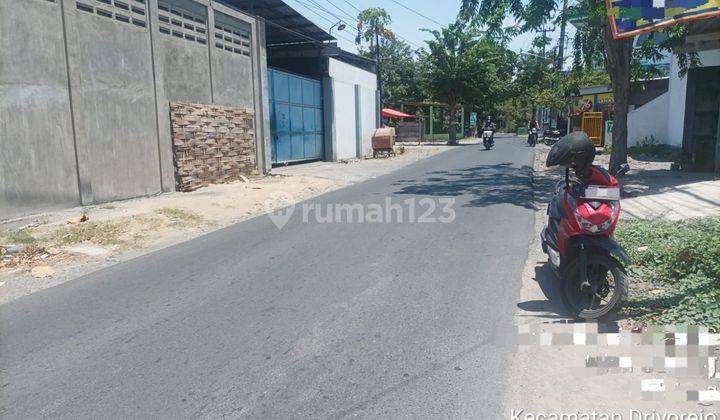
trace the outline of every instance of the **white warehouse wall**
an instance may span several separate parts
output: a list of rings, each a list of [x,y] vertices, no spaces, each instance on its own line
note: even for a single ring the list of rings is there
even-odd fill
[[[644,139],[654,137],[657,144],[668,144],[668,125],[659,122],[660,116],[668,115],[670,96],[670,92],[667,92],[638,108],[631,110],[628,115],[628,147],[640,145]]]
[[[375,74],[330,57],[329,62],[329,75],[332,79],[333,89],[333,111],[335,127],[334,138],[332,144],[336,151],[335,158],[339,160],[366,156],[372,153],[371,140],[372,134],[375,128],[376,111],[375,96],[377,81]],[[360,121],[357,122],[360,126],[361,150],[358,150],[356,136],[356,100],[355,85],[359,85]]]
[[[685,110],[687,91],[687,77],[679,77],[679,67],[677,58],[674,54],[671,61],[669,78],[669,100],[667,118],[667,144],[682,147],[684,131]],[[720,49],[699,52],[698,56],[703,67],[720,66]]]

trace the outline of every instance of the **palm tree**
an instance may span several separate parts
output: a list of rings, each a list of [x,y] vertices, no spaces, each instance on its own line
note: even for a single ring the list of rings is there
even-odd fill
[[[374,52],[378,70],[377,73],[377,87],[382,99],[382,93],[380,53],[380,46],[381,38],[392,40],[394,39],[394,33],[390,30],[389,26],[392,21],[390,15],[382,8],[369,8],[359,13],[357,26],[358,34],[355,42],[360,45],[363,40],[370,44],[370,50]]]
[[[439,30],[427,31],[432,34],[434,39],[427,41],[428,51],[423,50],[420,57],[421,69],[421,79],[423,86],[429,95],[435,99],[448,105],[450,121],[448,144],[457,144],[457,112],[461,103],[477,103],[479,98],[488,96],[484,90],[489,89],[489,78],[494,72],[489,70],[483,56],[484,50],[477,34],[465,27],[462,23],[457,22]]]

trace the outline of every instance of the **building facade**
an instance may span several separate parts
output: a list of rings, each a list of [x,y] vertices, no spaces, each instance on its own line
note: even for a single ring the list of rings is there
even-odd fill
[[[360,86],[361,106],[374,105],[369,87],[375,75],[373,62],[361,69],[348,58],[341,62],[362,72],[362,78],[346,70],[330,72],[329,60],[343,60],[343,53],[331,42],[335,39],[281,1],[205,0],[3,0],[0,4],[0,130],[0,220],[56,209],[175,191],[179,188],[178,159],[187,148],[215,147],[217,161],[209,163],[209,153],[187,153],[182,156],[203,156],[195,162],[185,161],[181,166],[199,179],[226,179],[222,174],[246,169],[251,161],[254,172],[268,173],[274,162],[274,133],[278,133],[276,114],[271,107],[271,68],[287,71],[315,82],[300,101],[300,106],[311,100],[312,114],[295,104],[287,109],[296,116],[292,129],[301,134],[290,136],[291,147],[320,148],[320,152],[306,155],[313,159],[336,159],[350,154],[347,144],[357,145],[369,135],[370,119],[363,122],[359,141],[356,129],[328,140],[325,128],[333,125],[338,115],[326,112],[326,84],[345,82]],[[273,55],[304,48],[319,52],[313,62],[298,60],[294,64]],[[172,103],[199,105],[192,108],[202,122],[173,112],[189,109]],[[333,100],[358,103],[355,93],[342,90]],[[354,107],[339,106],[338,111],[343,119],[356,114]],[[235,165],[237,155],[242,154],[243,165]],[[237,116],[238,121],[228,121],[227,115]],[[370,108],[359,113],[372,115]]]

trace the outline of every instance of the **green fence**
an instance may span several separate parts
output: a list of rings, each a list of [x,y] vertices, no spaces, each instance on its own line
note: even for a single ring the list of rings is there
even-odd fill
[[[397,104],[391,107],[405,113],[416,115],[424,121],[426,141],[447,141],[449,138],[449,110],[447,106],[436,104]],[[464,138],[465,114],[465,109],[461,108],[458,113],[457,120],[458,125],[457,138],[460,139]]]

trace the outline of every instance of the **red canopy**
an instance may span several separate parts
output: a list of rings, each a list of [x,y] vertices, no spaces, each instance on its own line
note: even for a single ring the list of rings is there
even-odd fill
[[[400,118],[398,119],[407,118],[415,118],[415,116],[413,115],[403,113],[399,111],[388,108],[384,108],[383,110],[382,108],[382,117],[387,118]]]

